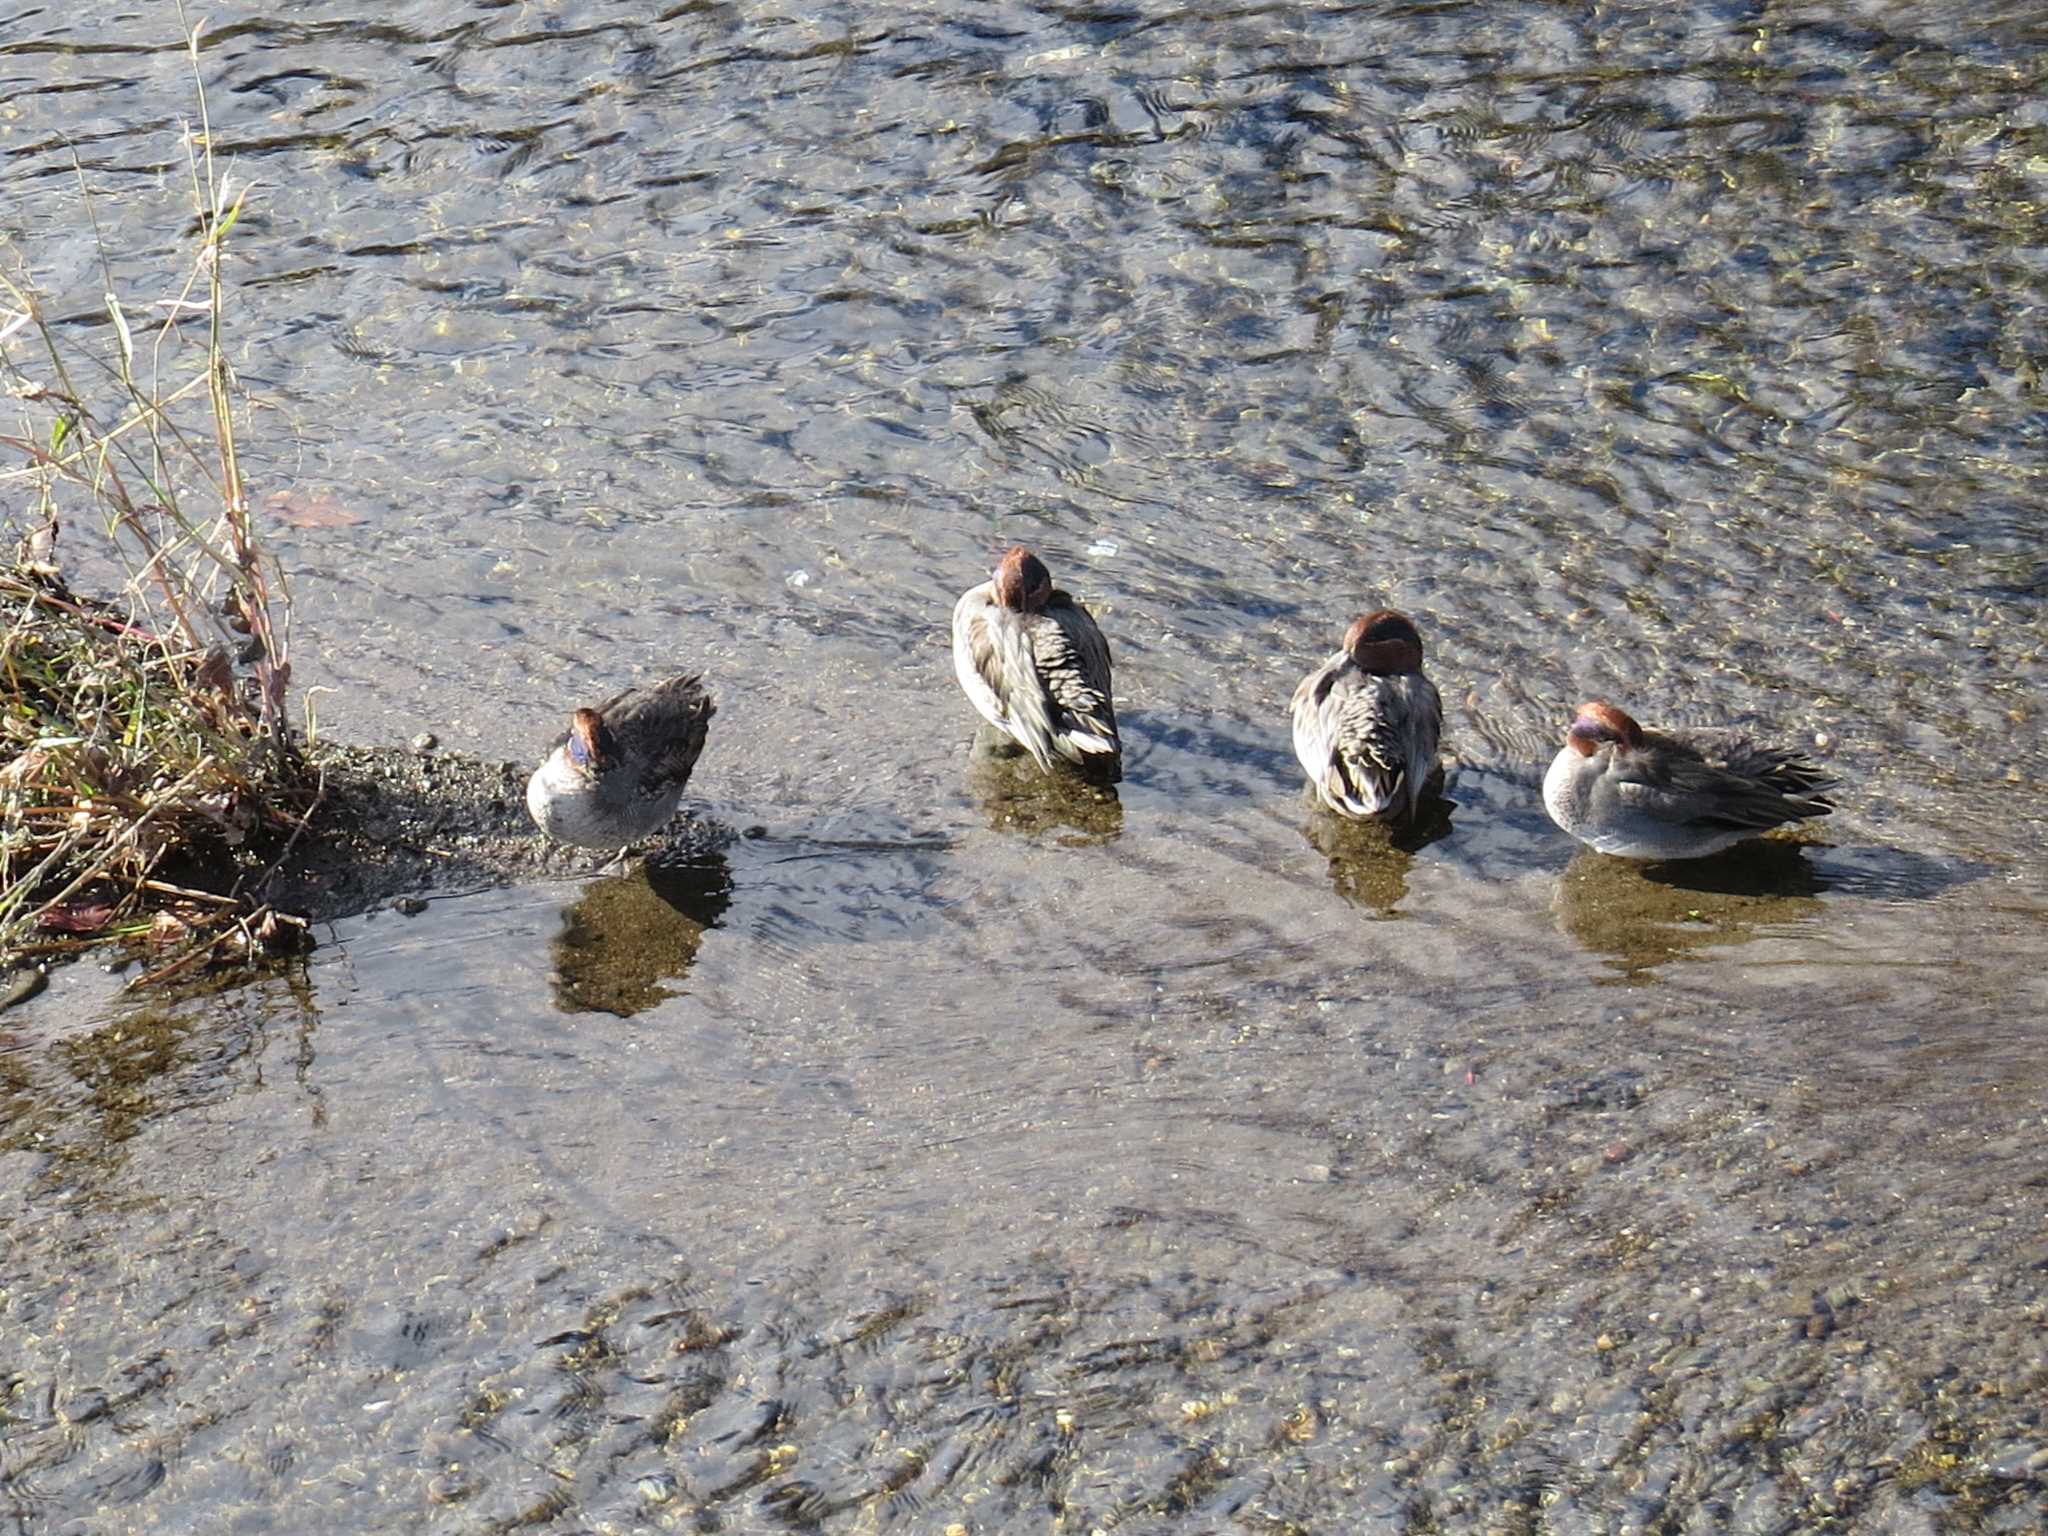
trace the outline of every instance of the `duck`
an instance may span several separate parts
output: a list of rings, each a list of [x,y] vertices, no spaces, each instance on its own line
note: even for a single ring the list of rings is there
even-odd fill
[[[1680,860],[1707,857],[1776,827],[1830,814],[1834,807],[1827,795],[1836,782],[1796,751],[1759,744],[1740,732],[1647,732],[1620,707],[1596,699],[1580,706],[1544,779],[1544,808],[1561,829],[1601,853],[1638,860]]]
[[[1030,550],[1019,544],[1005,551],[988,581],[966,591],[955,604],[952,629],[954,665],[960,685],[979,714],[1050,774],[1062,762],[1109,784],[1121,780],[1121,746],[1112,698],[1111,658],[1108,643],[1089,611],[1064,591],[1054,588],[1048,567]]]
[[[1438,753],[1442,722],[1440,693],[1422,671],[1423,651],[1420,633],[1408,615],[1384,608],[1357,617],[1346,630],[1341,649],[1300,681],[1291,702],[1294,747],[1319,804],[1341,817],[1396,822],[1412,821],[1425,794],[1442,777]]]
[[[593,708],[575,709],[567,732],[556,742],[527,784],[527,808],[540,831],[556,841],[591,849],[622,849],[660,829],[673,815],[704,745],[715,706],[698,675],[679,675],[646,687],[629,688]]]

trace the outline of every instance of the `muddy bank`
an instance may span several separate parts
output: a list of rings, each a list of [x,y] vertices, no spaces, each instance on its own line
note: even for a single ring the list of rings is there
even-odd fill
[[[617,862],[614,855],[550,843],[537,832],[524,806],[529,766],[431,750],[320,744],[308,754],[319,777],[319,805],[263,892],[267,903],[320,924],[392,906],[406,912],[433,898],[521,880],[593,873]],[[693,818],[686,809],[654,845],[657,862],[725,846],[737,835],[721,825]]]

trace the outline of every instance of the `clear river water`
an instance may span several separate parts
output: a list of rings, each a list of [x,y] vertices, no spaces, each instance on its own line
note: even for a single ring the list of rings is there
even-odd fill
[[[703,670],[721,701],[690,804],[743,837],[680,868],[531,881],[340,922],[292,973],[169,1006],[78,966],[0,1024],[0,1533],[1405,1533],[2035,1532],[2048,1526],[2048,739],[2041,728],[2048,619],[2048,35],[2038,6],[1961,0],[1149,4],[312,1],[211,6],[199,59],[218,157],[250,193],[226,273],[248,476],[294,588],[294,662],[324,735],[532,761],[577,704],[676,669]],[[35,274],[63,334],[103,347],[109,280],[134,314],[175,291],[190,242],[185,133],[198,103],[175,8],[149,0],[0,2],[0,261]],[[1739,723],[1812,752],[1845,785],[1826,823],[1705,866],[1644,869],[1580,851],[1546,820],[1533,784],[1574,704],[1598,695],[1653,723]],[[1109,801],[975,760],[944,633],[952,599],[1021,539],[1097,614],[1114,647],[1127,777]],[[1447,705],[1448,808],[1398,844],[1311,815],[1286,736],[1287,697],[1357,612],[1386,602],[1415,616]]]

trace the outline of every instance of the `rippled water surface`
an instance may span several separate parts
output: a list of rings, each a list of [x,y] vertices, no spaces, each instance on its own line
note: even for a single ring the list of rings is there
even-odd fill
[[[232,239],[230,343],[247,391],[246,465],[297,587],[296,665],[330,734],[527,758],[575,703],[680,665],[705,669],[722,702],[693,790],[708,821],[760,833],[674,866],[480,893],[344,923],[298,975],[163,1009],[79,971],[0,1021],[0,1530],[71,1531],[2033,1532],[2048,1521],[2048,1174],[2044,674],[2048,35],[2030,6],[1735,4],[1168,7],[312,4],[276,14],[213,7],[201,59],[217,150],[254,191]],[[108,339],[82,175],[131,314],[175,290],[189,218],[181,128],[195,102],[172,8],[81,3],[0,13],[0,259],[33,269],[79,347]],[[1597,694],[1655,721],[1738,721],[1814,750],[1847,784],[1816,839],[1658,871],[1579,854],[1542,816],[1532,778],[1572,703]],[[1012,539],[1031,541],[1112,636],[1128,776],[1106,801],[975,760],[942,633],[949,604]],[[1402,847],[1310,816],[1285,735],[1286,697],[1357,610],[1388,601],[1416,615],[1449,706],[1450,802]]]

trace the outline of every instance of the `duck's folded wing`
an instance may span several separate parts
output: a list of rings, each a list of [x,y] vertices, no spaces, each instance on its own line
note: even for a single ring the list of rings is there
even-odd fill
[[[647,688],[627,690],[598,706],[597,712],[614,739],[646,753],[646,766],[641,775],[642,786],[651,793],[687,779],[703,749],[709,721],[717,710],[698,675],[683,675]]]
[[[979,713],[994,723],[1002,724],[1007,713],[1000,691],[1000,672],[994,631],[999,612],[989,599],[987,586],[966,591],[955,605],[952,629],[953,651],[957,679]]]
[[[1035,669],[1054,707],[1057,732],[1083,754],[1120,754],[1120,742],[1113,704],[1110,655],[1107,640],[1086,610],[1057,592],[1030,634]]]
[[[1311,766],[1329,799],[1357,815],[1375,815],[1402,802],[1406,792],[1407,756],[1400,726],[1385,708],[1377,680],[1341,671],[1316,675],[1302,685],[1311,714],[1306,731],[1297,717],[1297,742],[1305,735],[1316,744],[1320,774]]]
[[[700,674],[679,675],[645,688],[630,688],[597,706],[596,712],[615,731],[634,728],[643,723],[700,715],[707,720],[715,711],[715,705],[703,687]]]
[[[1621,766],[1612,788],[1621,802],[1642,814],[1675,825],[1748,831],[1766,830],[1802,816],[1826,813],[1826,800],[1791,799],[1770,782],[1698,756],[1674,756],[1649,771],[1633,763]]]
[[[1728,742],[1721,757],[1729,772],[1810,807],[1804,814],[1821,814],[1834,808],[1827,792],[1837,787],[1837,780],[1797,751],[1758,744],[1745,737],[1737,737]]]
[[[1341,656],[1303,677],[1289,703],[1295,754],[1309,780],[1326,802],[1342,804],[1349,792],[1340,768],[1334,762],[1334,738],[1335,712],[1326,707],[1342,660]]]
[[[1406,762],[1423,765],[1425,780],[1435,778],[1441,768],[1440,755],[1443,719],[1442,700],[1437,688],[1425,677],[1418,673],[1408,675],[1401,680],[1407,699],[1402,750]]]
[[[970,592],[955,609],[955,669],[963,687],[984,717],[1011,735],[1044,768],[1049,770],[1055,749],[1053,708],[1035,663],[1032,638],[1026,628],[989,601],[973,601],[978,594]]]
[[[1375,812],[1400,803],[1406,793],[1407,759],[1400,726],[1387,708],[1381,689],[1368,682],[1349,693],[1339,719],[1336,736],[1337,752],[1358,795]]]

